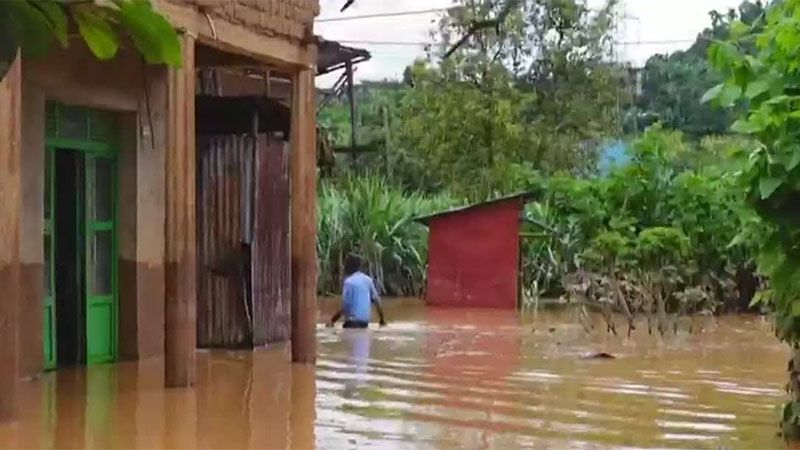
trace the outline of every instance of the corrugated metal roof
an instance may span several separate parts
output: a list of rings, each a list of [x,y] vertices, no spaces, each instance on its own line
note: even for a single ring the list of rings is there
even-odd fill
[[[364,49],[346,46],[334,41],[330,41],[320,37],[318,39],[317,75],[321,75],[335,71],[344,68],[347,63],[356,64],[370,59],[371,55],[368,51]]]
[[[471,204],[464,206],[453,208],[443,211],[427,215],[417,217],[412,220],[427,225],[434,219],[440,217],[453,214],[456,214],[483,207],[494,204],[516,199],[519,199],[525,203],[526,203],[538,195],[538,192],[522,192],[481,202]]]

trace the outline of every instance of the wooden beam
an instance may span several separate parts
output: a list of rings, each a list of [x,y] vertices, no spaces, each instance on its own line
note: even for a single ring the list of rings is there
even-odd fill
[[[218,49],[223,51],[247,56],[262,62],[286,68],[311,68],[315,62],[316,54],[315,48],[299,42],[293,42],[288,37],[272,36],[259,33],[241,25],[231,23],[221,18],[211,16],[207,17],[196,9],[196,5],[191,3],[183,5],[176,4],[166,0],[156,0],[157,10],[167,15],[174,26],[185,31],[189,34],[196,36],[198,42]]]
[[[291,272],[292,361],[302,363],[314,363],[316,358],[316,299],[317,277],[316,244],[316,128],[314,70],[302,70],[294,77],[291,140]]]
[[[166,154],[165,231],[165,351],[165,387],[185,387],[193,385],[195,378],[197,263],[196,259],[195,162],[195,103],[194,38],[188,35],[182,35],[183,65],[182,69],[170,69],[168,85],[168,146]]]
[[[3,211],[0,215],[0,285],[3,291],[0,297],[0,422],[14,420],[16,406],[16,398],[18,354],[17,344],[18,336],[18,312],[21,297],[20,262],[21,166],[21,62],[18,56],[0,84],[0,207]]]

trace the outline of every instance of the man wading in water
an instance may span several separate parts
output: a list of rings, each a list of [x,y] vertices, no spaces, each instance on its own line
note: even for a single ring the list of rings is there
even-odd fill
[[[371,317],[371,305],[375,304],[380,320],[380,326],[385,326],[386,322],[379,296],[372,279],[361,271],[362,261],[360,257],[353,255],[348,255],[344,264],[345,280],[343,284],[342,305],[340,309],[331,319],[327,326],[333,327],[341,316],[345,316],[344,328],[367,328]]]

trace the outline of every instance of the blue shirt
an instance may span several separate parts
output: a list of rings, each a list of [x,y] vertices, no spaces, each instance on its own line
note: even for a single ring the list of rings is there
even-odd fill
[[[373,299],[378,299],[378,294],[371,278],[359,271],[346,278],[344,282],[342,298],[343,300],[343,312],[346,319],[356,321],[369,322],[371,317],[371,305]]]

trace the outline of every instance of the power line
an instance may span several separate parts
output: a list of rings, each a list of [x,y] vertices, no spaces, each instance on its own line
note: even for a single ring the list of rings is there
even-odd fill
[[[316,20],[317,23],[325,23],[345,21],[367,19],[378,18],[395,17],[439,13],[448,11],[451,8],[437,8],[433,9],[393,12],[358,15],[339,17],[333,17],[321,18]]]
[[[344,44],[369,45],[375,45],[398,46],[415,46],[436,45],[436,42],[421,42],[399,41],[385,41],[363,40],[337,40],[337,42]]]
[[[662,45],[679,44],[692,43],[696,41],[696,38],[689,39],[685,37],[684,39],[662,40],[653,40],[631,41],[615,41],[614,44],[624,46],[652,45]]]
[[[438,45],[442,43],[426,41],[387,41],[365,40],[338,40],[336,41],[343,44],[362,45],[389,46],[419,46]],[[614,45],[627,46],[654,45],[666,45],[692,43],[697,39],[682,38],[684,39],[660,40],[623,41],[615,41]]]
[[[419,15],[446,12],[456,7],[444,8],[437,8],[422,10],[401,11],[380,13],[347,16],[341,17],[328,17],[316,19],[316,22],[321,23],[325,23],[345,21],[368,19],[378,18],[395,17],[415,15]],[[634,15],[624,14],[621,16],[625,19],[640,20],[639,18]]]

